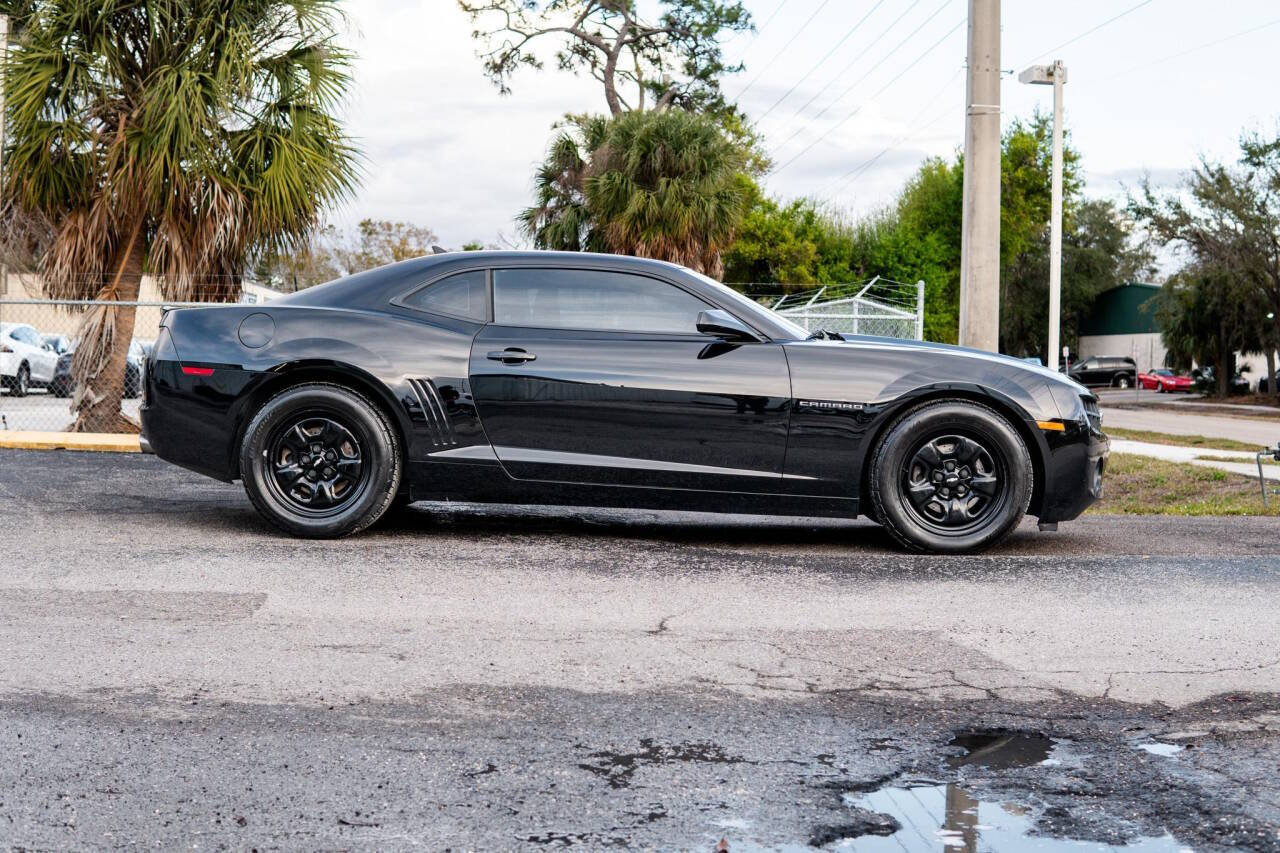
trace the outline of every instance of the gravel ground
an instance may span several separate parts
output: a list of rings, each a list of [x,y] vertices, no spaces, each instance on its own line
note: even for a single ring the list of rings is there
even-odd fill
[[[1025,816],[1037,838],[1076,838],[1116,844],[1141,838],[1208,849],[1280,849],[1280,647],[1280,521],[1093,516],[1042,535],[1030,523],[998,551],[962,559],[903,555],[870,523],[567,509],[418,504],[357,539],[320,543],[283,538],[257,519],[240,488],[206,480],[146,456],[0,451],[0,496],[6,508],[0,595],[0,734],[0,843],[14,847],[206,846],[375,849],[542,849],[555,846],[711,849],[721,837],[737,850],[911,842],[889,822],[857,807],[855,798],[882,785],[949,784]],[[1038,733],[1061,741],[1052,761],[1017,768],[955,765],[957,733]],[[1137,748],[1157,741],[1185,749],[1165,756]]]

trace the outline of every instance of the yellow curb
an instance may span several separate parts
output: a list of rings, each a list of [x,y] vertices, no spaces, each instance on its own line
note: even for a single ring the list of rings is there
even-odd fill
[[[140,453],[141,449],[138,435],[91,433],[76,433],[45,431],[8,431],[0,430],[0,448],[35,450],[71,450]]]

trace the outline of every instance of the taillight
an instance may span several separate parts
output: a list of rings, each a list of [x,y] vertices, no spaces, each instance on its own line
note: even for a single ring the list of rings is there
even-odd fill
[[[214,372],[213,368],[192,366],[188,366],[184,365],[182,368],[183,375],[196,376],[211,376]]]

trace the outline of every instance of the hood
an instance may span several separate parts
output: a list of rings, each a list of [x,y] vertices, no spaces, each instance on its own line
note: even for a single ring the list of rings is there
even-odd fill
[[[1066,386],[1075,394],[1091,397],[1097,397],[1092,391],[1065,373],[1054,371],[1045,366],[1033,364],[1020,358],[970,347],[934,342],[870,336],[846,335],[843,341],[823,341],[834,345],[851,344],[893,346],[932,351],[962,357],[998,363],[1006,367],[1012,367],[1023,373],[1039,376],[1052,385]]]

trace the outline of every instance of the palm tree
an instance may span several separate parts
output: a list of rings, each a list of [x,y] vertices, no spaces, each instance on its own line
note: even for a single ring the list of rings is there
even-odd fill
[[[335,116],[349,84],[349,54],[336,44],[338,15],[334,0],[0,0],[0,13],[9,14],[14,36],[5,67],[8,144],[3,200],[6,207],[45,219],[51,228],[38,258],[45,294],[51,298],[135,301],[144,272],[156,276],[166,300],[235,299],[249,256],[258,251],[286,251],[303,242],[325,207],[348,195],[353,186],[358,156]],[[133,308],[99,305],[83,317],[74,363],[76,430],[136,431],[137,426],[120,413],[127,352],[133,333]]]
[[[677,109],[625,113],[612,119],[600,146],[594,152],[584,187],[587,206],[606,251],[673,261],[717,278],[723,273],[721,253],[729,244],[746,211],[750,187],[745,150],[727,137],[713,119]]]
[[[530,237],[537,248],[561,251],[603,251],[587,205],[585,193],[585,182],[593,153],[602,143],[610,125],[608,120],[602,116],[572,115],[566,118],[565,127],[552,141],[545,161],[537,169],[534,176],[535,204],[521,212],[517,218],[521,230]]]
[[[520,227],[538,248],[571,251],[611,252],[670,260],[719,278],[723,270],[721,252],[728,246],[747,209],[753,185],[748,173],[754,168],[749,140],[732,136],[714,119],[675,108],[642,112],[629,112],[613,117],[569,115],[565,128],[553,141],[534,177],[535,203],[516,217]]]

